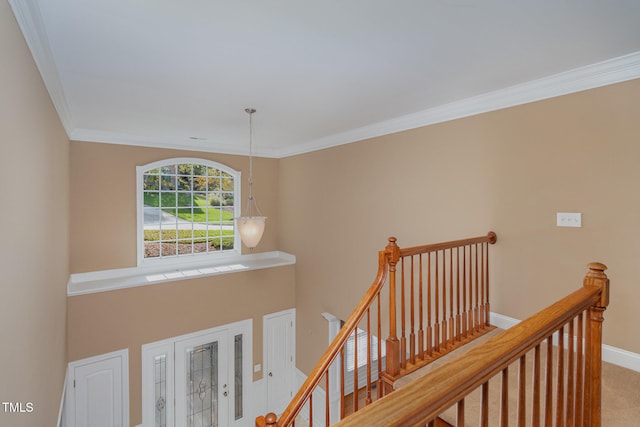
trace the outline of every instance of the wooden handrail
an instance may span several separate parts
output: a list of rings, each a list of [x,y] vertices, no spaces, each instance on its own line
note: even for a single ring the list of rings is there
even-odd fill
[[[604,273],[606,267],[599,263],[591,263],[582,288],[450,362],[352,415],[334,425],[341,427],[353,427],[365,425],[372,427],[403,426],[423,426],[493,377],[548,337],[580,313],[588,309],[591,323],[602,324],[602,314],[609,301],[609,281]],[[587,328],[591,333],[591,345],[586,356],[594,362],[587,365],[589,380],[584,392],[589,395],[585,403],[585,416],[584,425],[600,426],[600,365],[601,329],[592,326]]]
[[[337,357],[353,330],[357,328],[358,323],[361,321],[367,310],[375,300],[381,289],[384,284],[387,273],[387,269],[383,267],[387,265],[385,260],[394,250],[388,245],[386,251],[379,251],[379,268],[375,279],[365,295],[353,311],[351,315],[327,349],[324,354],[283,413],[277,423],[278,426],[287,426],[291,424],[302,408],[305,403],[328,370],[330,365]],[[276,417],[271,412],[267,417],[271,416]],[[261,422],[257,420],[256,427]],[[265,419],[265,426],[269,426]]]
[[[407,373],[406,347],[405,308],[404,258],[410,258],[412,271],[414,263],[413,256],[427,254],[430,261],[432,253],[442,252],[441,261],[445,260],[445,250],[449,250],[449,287],[450,299],[453,292],[452,274],[453,264],[453,250],[459,251],[462,247],[463,261],[468,249],[468,268],[475,267],[475,272],[462,277],[468,279],[469,293],[471,293],[471,276],[475,279],[475,294],[474,319],[468,322],[474,324],[474,330],[459,327],[465,321],[458,320],[457,332],[464,330],[465,338],[488,331],[488,257],[484,246],[496,243],[496,234],[490,231],[486,236],[402,249],[397,246],[395,237],[390,237],[384,250],[378,253],[378,271],[376,277],[366,293],[278,420],[274,413],[256,418],[256,427],[287,427],[291,425],[306,403],[313,406],[313,393],[325,375],[328,394],[328,371],[333,362],[340,356],[347,342],[354,333],[356,337],[359,323],[367,316],[367,342],[371,343],[372,336],[369,323],[372,306],[377,300],[378,340],[378,397],[392,391],[392,383],[402,370]],[[416,350],[416,335],[412,328],[409,337],[412,370],[418,368],[417,357],[422,365],[442,354],[438,332],[433,335],[434,346],[432,351],[431,323],[427,322],[428,333],[422,330],[423,313],[420,305],[420,328],[418,332],[418,350]],[[386,366],[384,372],[380,368],[383,359],[380,354],[380,292],[387,281],[389,285],[389,335],[386,341]],[[443,320],[443,337],[448,332],[450,341],[446,345],[450,349],[462,344],[461,334],[455,336],[458,342],[454,343],[454,323]],[[367,358],[367,394],[366,405],[371,403],[371,354]],[[354,411],[358,411],[358,369],[357,364],[354,373]],[[410,304],[411,329],[415,312],[414,299],[414,277],[411,277]],[[400,286],[401,298],[396,296],[396,271],[398,267],[402,282]],[[423,303],[422,270],[420,270],[419,289],[419,304]],[[402,321],[401,338],[397,336],[396,321],[399,317]],[[436,282],[434,303],[438,306],[438,286]],[[436,261],[433,268],[437,276],[440,267]],[[453,316],[453,299],[449,303],[451,319]],[[460,277],[458,272],[457,292],[460,293]],[[462,266],[455,264],[466,272],[467,265],[464,261]],[[329,420],[328,397],[325,418]],[[479,303],[484,303],[482,320]],[[471,260],[472,248],[475,244],[474,261]],[[354,343],[354,352],[358,351],[357,337]],[[478,283],[481,283],[482,297],[478,293]],[[445,286],[445,271],[440,285]],[[344,417],[344,409],[342,405],[340,418]],[[426,303],[430,311],[431,299]],[[477,273],[480,261],[481,274]],[[341,378],[344,386],[344,371]],[[479,259],[480,246],[482,251]],[[434,317],[437,323],[437,313]],[[459,301],[456,305],[460,309]]]
[[[423,245],[399,249],[399,256],[402,257],[415,255],[447,249],[482,243],[496,244],[497,240],[497,236],[495,232],[491,231],[487,235],[471,238],[457,240],[432,244]]]

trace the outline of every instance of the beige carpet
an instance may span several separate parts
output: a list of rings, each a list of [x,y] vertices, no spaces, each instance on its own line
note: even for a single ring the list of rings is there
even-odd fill
[[[607,427],[640,427],[640,373],[608,363],[603,363],[602,382],[602,426]],[[415,372],[397,381],[394,386],[399,388],[469,350],[469,344]],[[500,382],[499,378],[495,378],[490,381],[489,387],[492,400],[489,411],[490,419],[489,425],[498,425],[499,398]],[[479,410],[479,389],[465,399],[465,416],[467,425],[477,425]],[[509,401],[510,425],[515,425],[516,409],[516,402],[514,398]],[[501,332],[500,330],[494,330],[474,341],[472,345],[477,345],[487,340]],[[510,368],[509,381],[510,388],[517,385],[517,367]],[[452,408],[442,415],[443,419],[455,425],[455,409]],[[531,415],[531,410],[527,407],[527,417]],[[531,367],[527,366],[527,372],[531,373]],[[544,364],[545,349],[542,353]],[[529,363],[533,358],[527,357]],[[531,384],[528,379],[527,384]]]
[[[640,427],[640,373],[608,363],[603,363],[602,382],[602,427]],[[437,368],[469,350],[471,345],[478,345],[503,331],[496,329],[477,339],[468,345],[454,351],[450,354],[433,362],[427,366],[397,381],[393,386],[397,389]],[[465,399],[465,409],[466,425],[477,426],[479,410],[479,391],[475,391]],[[500,380],[496,378],[490,381],[490,396],[496,400],[490,409],[490,418],[489,425],[494,426],[500,425],[497,420],[498,409],[497,398],[500,388]],[[510,425],[515,425],[516,407],[515,398],[511,398],[509,403],[510,415]],[[455,426],[455,409],[451,408],[441,417]],[[512,387],[517,385],[517,367],[510,369],[509,383]],[[310,424],[300,415],[296,420],[296,427],[306,427]],[[541,353],[543,366],[546,351],[542,349]],[[527,417],[530,417],[531,411],[528,406],[527,411]],[[527,372],[531,373],[531,366],[527,366]],[[533,358],[528,356],[529,363]],[[364,407],[363,400],[360,407]],[[529,379],[526,384],[530,384]]]

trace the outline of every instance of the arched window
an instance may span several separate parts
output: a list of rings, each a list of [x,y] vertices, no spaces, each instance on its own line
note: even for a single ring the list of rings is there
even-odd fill
[[[239,251],[241,241],[237,238],[234,220],[240,213],[240,173],[224,165],[209,160],[189,158],[175,158],[160,161],[137,167],[138,227],[138,265],[158,260],[177,259]]]

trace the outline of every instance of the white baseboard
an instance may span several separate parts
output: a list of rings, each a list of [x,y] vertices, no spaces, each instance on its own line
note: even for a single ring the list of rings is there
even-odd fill
[[[610,363],[629,369],[640,372],[640,354],[635,353],[622,349],[604,344],[602,346],[602,357],[603,361]],[[515,325],[520,322],[520,320],[492,312],[490,314],[490,323],[495,326],[501,329],[507,329]]]
[[[59,410],[57,425],[59,427],[67,427],[65,398],[66,396],[66,386],[68,379],[68,367],[65,372],[65,376],[64,380],[62,393]]]

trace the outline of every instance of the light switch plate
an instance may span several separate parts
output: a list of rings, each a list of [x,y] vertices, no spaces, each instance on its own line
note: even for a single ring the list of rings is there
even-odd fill
[[[582,227],[582,214],[578,213],[558,212],[557,215],[557,227]]]

